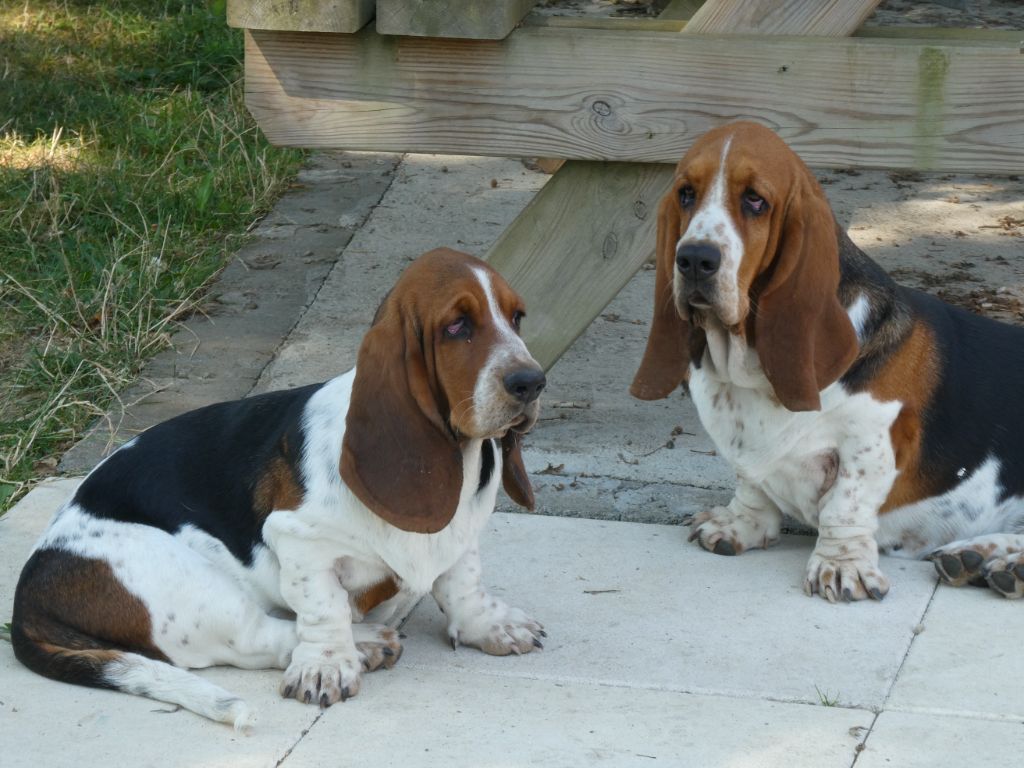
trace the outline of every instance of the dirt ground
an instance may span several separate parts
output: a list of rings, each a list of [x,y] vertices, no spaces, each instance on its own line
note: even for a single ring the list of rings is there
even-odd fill
[[[1024,3],[1019,0],[883,0],[866,23],[882,25],[918,25],[948,27],[1006,29],[1024,29]],[[542,0],[535,11],[548,15],[580,16],[639,17],[657,16],[670,0]]]

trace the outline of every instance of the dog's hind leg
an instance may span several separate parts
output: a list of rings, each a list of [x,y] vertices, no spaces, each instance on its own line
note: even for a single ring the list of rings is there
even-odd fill
[[[1024,596],[1024,534],[1001,533],[985,535],[953,542],[937,549],[930,555],[940,579],[949,585],[958,586],[966,584],[987,585],[1007,598],[1019,598]]]

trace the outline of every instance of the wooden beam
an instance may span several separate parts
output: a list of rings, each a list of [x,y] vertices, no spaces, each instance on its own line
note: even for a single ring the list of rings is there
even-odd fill
[[[846,37],[857,29],[874,10],[881,0],[705,0],[704,4],[690,18],[684,31],[689,34],[751,34],[774,35],[809,35],[835,37]]]
[[[732,119],[751,118],[771,126],[811,165],[978,172],[1015,173],[1024,170],[1024,58],[1017,44],[774,37],[713,36],[522,27],[502,43],[380,36],[367,29],[356,35],[248,31],[246,49],[246,103],[271,141],[280,144],[313,147],[646,162],[675,162],[699,134]]]
[[[704,0],[671,0],[659,14],[657,18],[663,20],[679,20],[686,21],[692,18],[704,3]]]
[[[230,26],[249,29],[312,32],[353,33],[364,27],[374,16],[374,0],[227,0],[227,21]]]
[[[637,31],[642,32],[660,31],[665,32],[679,32],[686,24],[685,20],[659,17],[655,18],[645,17],[597,17],[553,16],[537,13],[531,13],[526,16],[522,23],[524,27],[546,27],[566,29],[586,29],[623,32]]]
[[[907,25],[873,25],[865,24],[852,34],[856,37],[897,39],[940,42],[1007,43],[1015,43],[1024,47],[1024,31],[1020,30],[949,27],[934,27]]]
[[[626,163],[574,162],[567,162],[535,196],[484,257],[504,275],[525,300],[528,314],[523,326],[523,337],[532,353],[546,370],[554,363],[653,253],[658,203],[671,180],[674,166]]]
[[[532,8],[538,0],[461,0],[456,5],[448,0],[377,0],[376,29],[380,34],[495,40],[505,38]]]

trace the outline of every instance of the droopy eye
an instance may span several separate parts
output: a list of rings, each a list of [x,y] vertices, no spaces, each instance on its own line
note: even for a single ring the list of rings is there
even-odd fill
[[[514,328],[519,332],[522,319],[525,315],[524,311],[518,310],[513,312],[511,321]]]
[[[767,208],[767,204],[764,198],[758,195],[754,191],[748,189],[743,195],[742,199],[743,205],[747,210],[754,214],[760,214]]]
[[[696,194],[694,188],[689,185],[684,185],[679,191],[679,201],[682,208],[687,208],[693,205],[696,198]]]
[[[469,337],[470,333],[469,325],[465,317],[461,317],[445,326],[444,333],[446,337],[453,339],[464,339]]]

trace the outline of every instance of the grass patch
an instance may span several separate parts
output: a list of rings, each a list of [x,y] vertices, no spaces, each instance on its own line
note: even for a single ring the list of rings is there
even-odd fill
[[[832,694],[827,691],[822,691],[816,684],[814,687],[821,705],[827,707],[834,707],[838,704],[840,697],[839,693]]]
[[[298,167],[302,153],[269,146],[243,107],[241,81],[242,33],[225,26],[225,0],[36,0],[0,5],[0,513],[37,477],[53,472],[56,458],[135,376],[144,361],[166,344],[174,322],[192,309],[204,286],[223,266],[255,219],[266,211]]]

